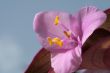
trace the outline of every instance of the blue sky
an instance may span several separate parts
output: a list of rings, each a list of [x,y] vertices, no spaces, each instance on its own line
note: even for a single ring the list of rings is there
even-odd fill
[[[34,56],[37,52],[41,46],[40,46],[39,42],[38,42],[34,32],[33,31],[33,27],[32,25],[34,16],[37,12],[42,11],[49,11],[54,10],[61,11],[65,11],[69,13],[74,13],[78,11],[81,7],[88,6],[95,6],[103,10],[104,10],[110,7],[110,0],[0,0],[0,73],[23,73],[26,68],[31,61]]]

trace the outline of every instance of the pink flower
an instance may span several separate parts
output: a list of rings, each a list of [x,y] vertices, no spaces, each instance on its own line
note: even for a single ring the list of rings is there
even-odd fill
[[[41,12],[36,14],[33,24],[35,25],[33,26],[35,31],[36,32],[40,42],[41,42],[42,46],[51,52],[51,65],[55,72],[56,73],[70,73],[76,71],[79,67],[82,61],[81,52],[82,45],[83,45],[88,38],[94,31],[95,30],[103,24],[106,19],[106,14],[102,11],[101,11],[94,7],[84,7],[86,8],[82,8],[75,16],[64,12],[50,11],[52,12]]]

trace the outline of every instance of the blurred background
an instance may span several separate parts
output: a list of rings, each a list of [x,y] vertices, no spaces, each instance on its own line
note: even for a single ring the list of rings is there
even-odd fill
[[[33,30],[33,25],[32,27],[34,15],[38,12],[41,11],[49,11],[54,10],[65,11],[69,13],[74,13],[78,11],[81,8],[85,6],[95,6],[103,10],[110,8],[110,0],[0,0],[0,73],[23,73],[26,69],[35,55],[41,47],[41,46],[37,40],[36,35],[35,37],[35,33]]]

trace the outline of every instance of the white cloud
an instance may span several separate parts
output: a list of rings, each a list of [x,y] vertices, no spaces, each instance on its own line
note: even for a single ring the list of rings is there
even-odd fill
[[[22,52],[21,48],[12,37],[8,37],[4,36],[6,37],[0,37],[0,73],[23,73],[22,70],[22,65],[23,67],[22,62],[22,60],[21,62],[22,58]]]

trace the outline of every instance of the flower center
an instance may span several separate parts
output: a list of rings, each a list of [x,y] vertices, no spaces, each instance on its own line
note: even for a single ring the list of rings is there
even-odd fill
[[[47,40],[50,46],[53,46],[51,45],[55,44],[59,46],[62,47],[64,42],[59,38],[57,37],[55,38],[47,37]],[[61,32],[68,38],[72,37],[71,36],[71,32],[67,29],[69,28],[67,28],[62,24],[61,24],[64,29],[65,27],[65,31]],[[57,26],[59,23],[59,16],[56,16],[54,22],[55,25]]]
[[[50,46],[53,46],[51,45],[55,44],[61,47],[63,46],[63,42],[60,38],[56,38],[58,37],[51,39],[53,38],[49,37],[47,39]]]
[[[54,19],[54,24],[57,25],[59,24],[59,16],[56,16],[55,21]]]

